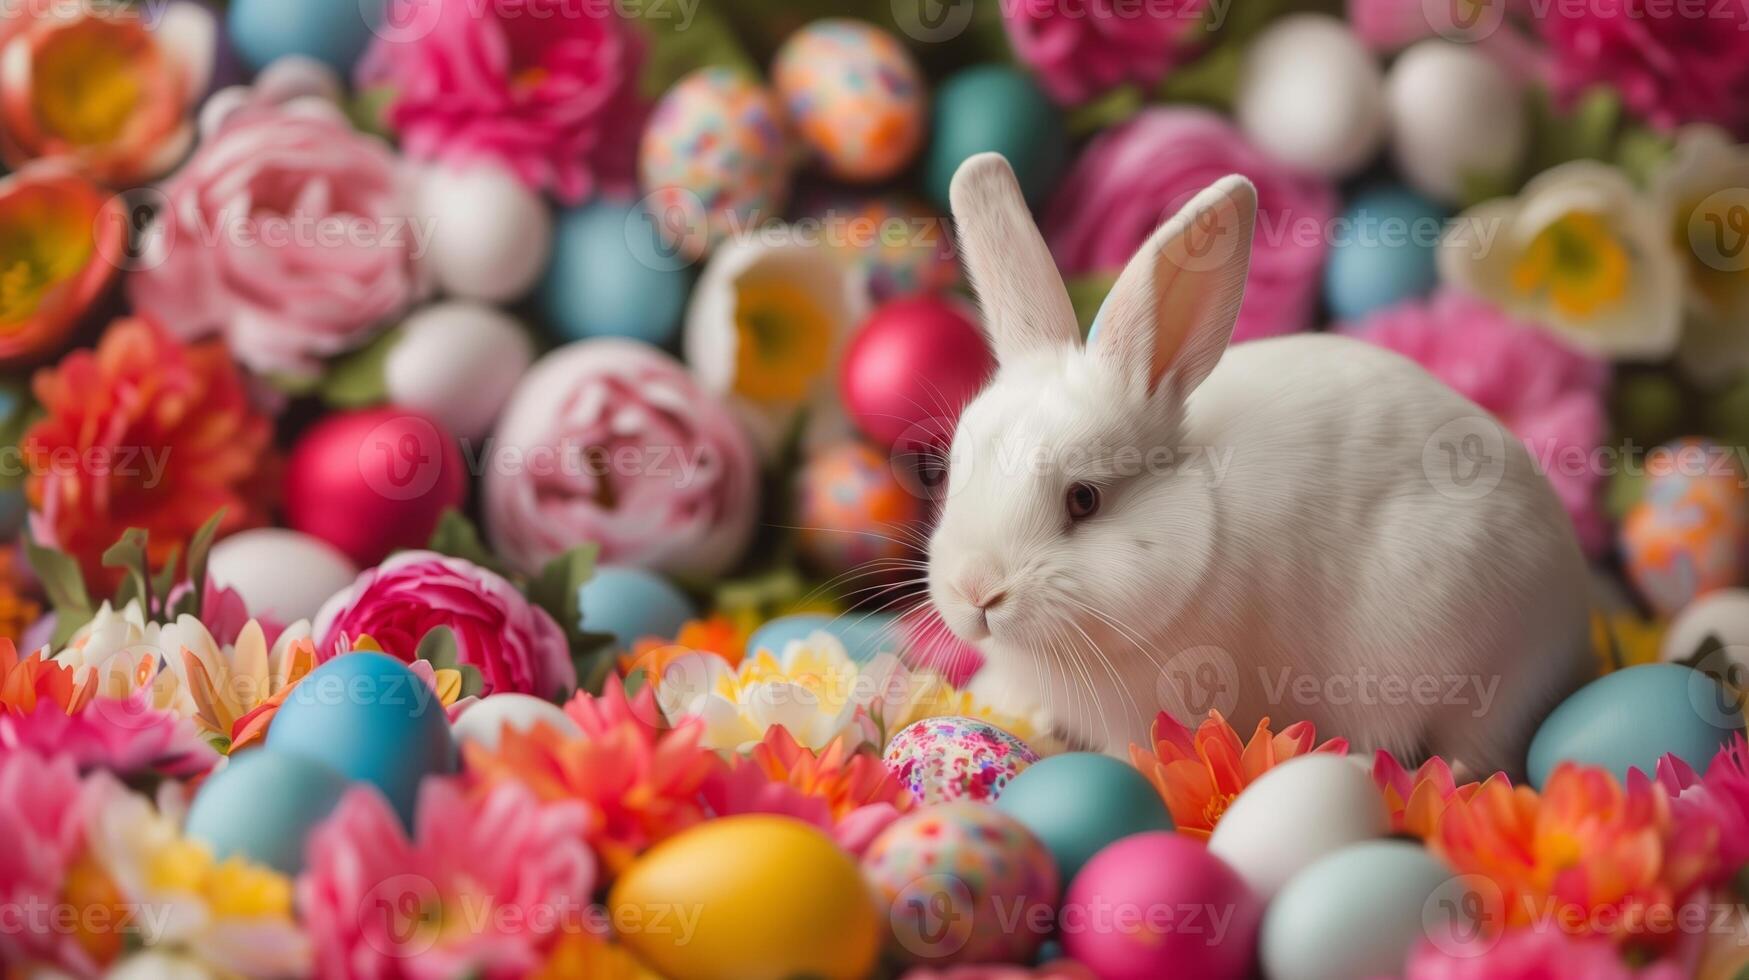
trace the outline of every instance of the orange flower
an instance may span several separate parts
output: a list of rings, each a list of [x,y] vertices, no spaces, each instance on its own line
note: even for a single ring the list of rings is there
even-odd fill
[[[1668,793],[1651,780],[1636,780],[1625,787],[1605,770],[1565,762],[1551,774],[1540,794],[1527,786],[1510,787],[1504,780],[1488,780],[1468,800],[1453,798],[1428,845],[1461,874],[1483,875],[1499,888],[1499,908],[1489,908],[1483,924],[1494,928],[1532,925],[1575,934],[1595,934],[1657,946],[1679,934],[1670,917],[1703,882],[1717,852],[1719,827],[1708,820],[1674,820]]]
[[[19,366],[56,352],[116,277],[127,230],[122,214],[95,185],[65,167],[39,164],[0,180],[0,295],[0,366]]]
[[[15,550],[0,550],[0,637],[13,642],[21,641],[24,630],[36,621],[41,612],[40,604],[22,592],[20,578],[16,567]]]
[[[1311,752],[1346,753],[1346,739],[1332,739],[1314,747],[1315,727],[1307,721],[1290,725],[1278,734],[1271,734],[1268,717],[1260,720],[1249,742],[1244,744],[1218,711],[1212,711],[1193,734],[1167,712],[1158,713],[1152,729],[1153,752],[1132,744],[1131,761],[1154,785],[1164,799],[1179,833],[1206,840],[1233,799],[1247,786],[1271,768],[1294,757]]]
[[[716,754],[701,746],[702,724],[691,720],[671,730],[662,730],[651,690],[646,687],[636,699],[628,699],[616,678],[611,678],[600,698],[579,692],[564,708],[582,730],[582,737],[566,737],[550,726],[538,723],[526,733],[506,727],[495,750],[470,741],[462,747],[468,775],[477,787],[487,788],[505,780],[519,781],[543,801],[579,799],[590,804],[590,823],[584,834],[611,874],[617,875],[648,847],[708,819],[699,791],[726,766]]]
[[[88,580],[101,592],[111,591],[122,573],[101,566],[100,557],[130,526],[148,531],[150,560],[159,566],[214,514],[223,509],[222,534],[257,522],[261,502],[248,489],[262,478],[271,433],[269,423],[248,402],[242,378],[223,347],[215,343],[181,345],[161,329],[140,319],[120,319],[108,329],[95,351],[79,349],[33,377],[33,389],[46,415],[28,429],[20,446],[29,472],[25,493],[49,543],[78,559]]]
[[[13,641],[9,638],[0,638],[0,711],[27,715],[32,713],[40,699],[52,701],[67,715],[73,715],[85,706],[96,692],[97,672],[88,670],[78,672],[72,667],[43,658],[41,650],[20,659]]]
[[[0,58],[5,64],[7,85],[0,96],[0,155],[14,168],[39,157],[71,160],[100,182],[123,185],[151,179],[164,172],[185,154],[194,136],[189,110],[195,81],[191,67],[136,12],[119,7],[109,14],[83,8],[89,5],[55,4],[41,13],[14,15],[0,32]]]
[[[1474,796],[1482,784],[1475,781],[1458,786],[1446,762],[1437,756],[1430,758],[1411,775],[1389,752],[1381,750],[1375,756],[1373,776],[1381,791],[1391,815],[1392,831],[1411,834],[1425,840],[1436,833],[1440,819],[1452,800],[1464,801]],[[1490,783],[1498,781],[1509,787],[1511,783],[1503,773],[1496,773],[1488,779]]]
[[[644,670],[652,678],[658,678],[672,661],[690,653],[711,653],[719,657],[732,667],[737,666],[743,657],[750,632],[741,624],[726,616],[718,615],[702,620],[692,620],[683,625],[673,640],[653,636],[637,639],[630,654],[622,655],[618,661],[620,674],[627,677],[639,670]]]
[[[751,748],[751,758],[772,781],[785,783],[807,796],[826,800],[835,822],[864,806],[885,803],[902,812],[910,808],[914,802],[912,795],[891,773],[881,760],[870,754],[848,751],[844,738],[836,739],[821,752],[816,753],[799,744],[783,725],[775,725],[768,729],[762,742]]]

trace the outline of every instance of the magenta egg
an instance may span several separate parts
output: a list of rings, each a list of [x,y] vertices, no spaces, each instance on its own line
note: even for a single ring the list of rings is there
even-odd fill
[[[1263,905],[1236,872],[1199,842],[1169,831],[1142,833],[1119,840],[1097,853],[1074,878],[1060,912],[1061,941],[1069,957],[1090,967],[1102,980],[1169,980],[1173,978],[1243,977],[1251,975]]]
[[[890,302],[877,309],[856,332],[845,353],[841,368],[841,391],[845,405],[858,428],[885,448],[914,438],[948,438],[960,409],[977,393],[995,369],[994,359],[970,309],[962,303],[942,296],[916,296]]]

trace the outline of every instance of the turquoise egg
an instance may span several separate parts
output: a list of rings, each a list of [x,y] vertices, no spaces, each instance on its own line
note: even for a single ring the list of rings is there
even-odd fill
[[[1443,909],[1439,900],[1455,874],[1417,844],[1392,839],[1354,844],[1319,859],[1293,876],[1269,904],[1262,926],[1260,951],[1264,974],[1272,980],[1344,980],[1348,978],[1398,975],[1412,948],[1427,935],[1425,916],[1463,915],[1463,903],[1454,900]]]
[[[1352,202],[1338,223],[1324,271],[1325,294],[1334,319],[1351,320],[1432,291],[1437,282],[1436,253],[1448,213],[1441,207],[1403,188],[1387,187],[1362,194]]]
[[[331,813],[352,782],[321,761],[265,748],[243,750],[202,784],[190,807],[185,828],[186,836],[207,844],[221,861],[235,854],[288,875],[297,875],[303,868],[305,842],[311,830]]]
[[[948,189],[954,173],[964,160],[981,152],[996,151],[1008,159],[1028,202],[1036,207],[1053,187],[1066,159],[1067,138],[1059,110],[1028,75],[1009,66],[983,65],[962,70],[946,79],[936,91],[929,142],[924,159],[924,187],[936,204],[944,210],[949,207]]]
[[[762,648],[778,654],[792,641],[804,640],[815,632],[824,631],[838,638],[851,659],[858,662],[867,662],[884,652],[897,652],[900,642],[896,615],[884,613],[862,613],[851,612],[838,616],[812,613],[783,616],[769,621],[757,629],[749,638],[745,653],[749,657]]]
[[[1709,675],[1678,664],[1648,664],[1625,668],[1603,676],[1581,688],[1552,711],[1536,733],[1529,748],[1528,773],[1531,784],[1539,790],[1558,763],[1570,761],[1603,767],[1624,780],[1631,767],[1651,775],[1663,754],[1673,754],[1698,771],[1704,771],[1715,753],[1745,726],[1743,714],[1721,685]]]
[[[574,340],[610,336],[629,337],[660,346],[670,343],[678,332],[692,280],[692,266],[676,259],[662,238],[653,218],[640,204],[600,200],[558,215],[552,254],[539,296],[546,315],[562,338]]]
[[[294,687],[271,722],[266,740],[267,749],[323,763],[347,778],[370,783],[380,790],[410,828],[420,782],[426,775],[454,773],[458,757],[444,708],[432,687],[396,658],[377,652],[355,652],[338,656],[317,668]]]
[[[1068,753],[1043,759],[1016,775],[993,805],[1021,821],[1044,843],[1056,860],[1063,881],[1068,883],[1093,855],[1118,839],[1145,832],[1173,830],[1172,820],[1157,790],[1133,767],[1112,757],[1091,753]]]
[[[695,617],[694,607],[687,596],[660,574],[640,568],[625,566],[601,566],[579,589],[582,626],[588,631],[612,633],[619,648],[629,650],[637,640],[647,637],[673,638],[688,619]]]
[[[344,77],[350,77],[352,68],[371,40],[374,24],[365,17],[366,5],[357,0],[233,0],[229,8],[227,29],[235,49],[247,64],[257,70],[285,55],[302,55],[325,63]],[[409,33],[418,30],[418,23],[407,25]]]

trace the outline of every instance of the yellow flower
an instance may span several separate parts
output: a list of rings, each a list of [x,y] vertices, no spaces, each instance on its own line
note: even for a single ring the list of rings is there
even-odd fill
[[[185,614],[175,623],[163,627],[160,634],[172,670],[176,672],[194,705],[194,719],[207,736],[230,742],[238,720],[297,682],[315,666],[315,650],[306,621],[287,628],[269,650],[262,627],[253,619],[246,624],[232,647],[221,647],[199,621]]]
[[[876,729],[859,698],[861,673],[836,636],[822,631],[789,643],[779,655],[762,648],[734,669],[714,654],[688,654],[671,661],[656,683],[656,699],[671,721],[688,715],[704,722],[703,744],[721,751],[743,752],[761,741],[769,727],[783,725],[800,744],[817,751],[842,736],[851,748],[875,740]]]

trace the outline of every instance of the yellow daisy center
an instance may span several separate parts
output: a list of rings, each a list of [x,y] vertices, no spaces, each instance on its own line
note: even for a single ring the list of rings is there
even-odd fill
[[[94,19],[55,34],[37,51],[32,91],[33,107],[44,127],[62,139],[79,146],[95,146],[114,142],[121,136],[143,97],[141,80],[136,69],[140,53],[136,45],[150,42],[125,26]]]
[[[743,281],[737,288],[735,324],[737,333],[735,388],[737,393],[755,402],[766,404],[791,404],[801,402],[829,363],[831,340],[828,317],[809,293],[781,280]]]
[[[1600,213],[1577,211],[1563,216],[1538,232],[1513,265],[1511,273],[1514,288],[1522,294],[1544,293],[1558,312],[1574,319],[1588,318],[1619,302],[1626,293],[1629,274],[1629,253]]]
[[[89,262],[93,249],[91,229],[52,212],[50,204],[43,198],[18,203],[0,226],[0,331],[20,325],[36,313],[46,293],[66,280],[78,274]]]

